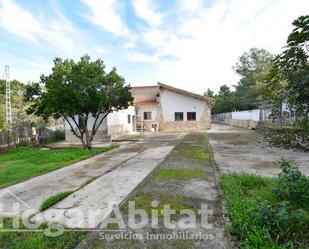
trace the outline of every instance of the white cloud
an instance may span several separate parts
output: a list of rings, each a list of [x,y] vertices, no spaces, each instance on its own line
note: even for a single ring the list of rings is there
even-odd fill
[[[0,23],[7,31],[25,39],[29,40],[32,42],[38,42],[36,37],[38,33],[44,32],[40,24],[35,20],[33,16],[11,0],[0,0]]]
[[[153,5],[153,1],[149,0],[133,0],[133,5],[137,16],[145,21],[150,25],[153,26],[157,26],[161,25],[164,17],[164,14],[157,11],[155,9]]]
[[[265,0],[252,1],[238,0],[227,1],[223,0],[215,1],[212,6],[203,6],[204,1],[195,0],[193,1],[178,1],[177,11],[178,21],[175,27],[166,22],[157,27],[153,27],[143,31],[141,36],[148,45],[155,49],[155,54],[162,56],[169,55],[176,59],[170,61],[163,58],[154,64],[153,76],[146,75],[149,80],[169,83],[192,91],[201,93],[207,88],[218,90],[221,84],[236,84],[239,78],[231,69],[240,55],[252,47],[259,47],[267,49],[273,53],[279,53],[292,29],[292,21],[309,10],[309,2],[305,0],[299,0],[292,2],[288,0],[277,0],[273,1]],[[173,18],[171,22],[177,20]]]
[[[159,58],[158,56],[154,55],[150,55],[143,53],[138,52],[134,51],[136,52],[132,52],[128,54],[129,59],[133,61],[139,62],[143,62],[147,63],[152,62],[157,62]]]
[[[129,31],[126,25],[122,20],[119,11],[119,2],[116,0],[82,0],[88,7],[91,13],[87,16],[91,22],[99,26],[105,30],[112,33],[117,36],[124,36],[128,35]]]
[[[61,49],[64,51],[73,51],[74,43],[72,37],[77,34],[77,32],[71,23],[62,15],[60,11],[56,11],[54,19],[47,19],[45,15],[36,16],[29,11],[23,8],[12,0],[0,0],[0,24],[6,31],[31,42],[38,46],[42,40],[50,47],[51,43],[53,48]]]

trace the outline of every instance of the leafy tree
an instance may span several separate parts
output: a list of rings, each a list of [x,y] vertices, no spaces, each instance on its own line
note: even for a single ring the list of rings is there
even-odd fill
[[[274,59],[274,56],[264,49],[252,48],[251,48],[249,52],[246,52],[238,58],[238,60],[233,68],[235,72],[245,77],[250,74],[253,73],[258,73],[263,72],[269,70],[270,66],[270,62]]]
[[[235,103],[234,94],[231,90],[227,85],[222,85],[219,92],[215,97],[215,105],[213,108],[213,113],[219,113],[230,112],[234,110],[235,108]]]
[[[204,96],[214,97],[214,92],[209,88],[205,91]]]
[[[133,100],[132,96],[129,90],[129,86],[125,85],[125,79],[117,74],[115,67],[109,73],[105,73],[105,66],[101,58],[91,62],[90,56],[84,55],[78,62],[68,59],[55,58],[51,74],[46,76],[42,74],[40,84],[38,83],[27,86],[25,98],[34,102],[28,110],[28,113],[33,113],[46,119],[51,116],[55,118],[63,117],[70,126],[74,135],[80,139],[85,148],[91,149],[93,139],[100,126],[109,113],[128,107],[128,103]],[[88,122],[93,117],[93,122]]]
[[[301,16],[292,23],[294,27],[292,33],[288,36],[286,49],[280,55],[276,57],[274,66],[273,66],[271,71],[267,80],[267,84],[265,88],[265,97],[270,101],[277,103],[284,99],[289,105],[293,109],[302,117],[302,120],[307,127],[308,125],[309,103],[309,64],[308,60],[309,54],[309,16]],[[274,93],[274,96],[267,94],[271,89]]]
[[[245,52],[244,54],[240,56],[236,64],[233,68],[235,72],[242,76],[242,77],[236,86],[235,96],[237,100],[236,107],[237,110],[249,110],[258,108],[261,100],[262,100],[262,91],[264,86],[264,82],[272,66],[273,62],[274,56],[264,49],[251,48],[249,52]]]
[[[265,83],[264,82],[268,75],[273,63],[274,56],[264,49],[253,48],[248,52],[246,52],[238,58],[238,60],[233,68],[235,72],[239,74],[241,78],[235,87],[235,91],[232,92],[229,87],[225,85],[221,86],[219,93],[215,97],[215,105],[213,109],[213,113],[230,112],[234,110],[250,110],[258,108],[262,99],[262,95]],[[206,94],[209,89],[204,93]]]

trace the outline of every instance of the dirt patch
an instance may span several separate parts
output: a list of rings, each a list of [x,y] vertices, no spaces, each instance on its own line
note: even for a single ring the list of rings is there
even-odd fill
[[[183,188],[183,195],[187,197],[191,197],[200,198],[208,200],[213,201],[217,200],[218,196],[218,193],[216,184],[212,182],[205,180],[197,180],[193,179],[187,182],[186,182]]]
[[[262,161],[263,162],[258,162],[254,163],[253,168],[257,169],[266,168],[278,168],[279,166],[280,165],[276,162]]]
[[[234,127],[225,125],[213,124],[212,128],[209,132],[209,141],[213,149],[215,161],[221,170],[225,173],[247,173],[258,174],[264,176],[277,176],[280,171],[276,163],[280,158],[284,157],[293,160],[297,163],[299,168],[304,174],[309,175],[309,152],[296,151],[289,149],[285,149],[273,147],[264,139],[262,135],[254,131]]]
[[[82,178],[87,177],[87,173],[82,171],[76,171],[76,173],[75,171],[73,175],[76,177],[81,177]]]

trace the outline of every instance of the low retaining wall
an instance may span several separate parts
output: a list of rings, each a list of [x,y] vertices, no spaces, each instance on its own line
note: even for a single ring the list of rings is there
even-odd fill
[[[256,127],[257,127],[259,123],[258,121],[246,120],[231,120],[230,123],[231,125],[243,128],[250,129],[256,129]]]
[[[259,123],[259,111],[261,111],[257,109],[255,110],[243,111],[224,113],[216,114],[212,115],[212,121],[218,123],[231,125],[243,128],[250,129],[256,129]]]

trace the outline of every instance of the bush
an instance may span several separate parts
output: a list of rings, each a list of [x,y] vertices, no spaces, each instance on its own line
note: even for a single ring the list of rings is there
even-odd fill
[[[56,141],[66,140],[65,139],[65,134],[64,130],[56,130],[54,133],[54,137]]]
[[[309,180],[306,176],[302,175],[298,168],[296,166],[294,162],[286,159],[282,158],[279,163],[283,171],[279,175],[279,180],[278,184],[274,188],[274,193],[277,195],[278,199],[290,202],[295,208],[305,208],[309,209]]]

